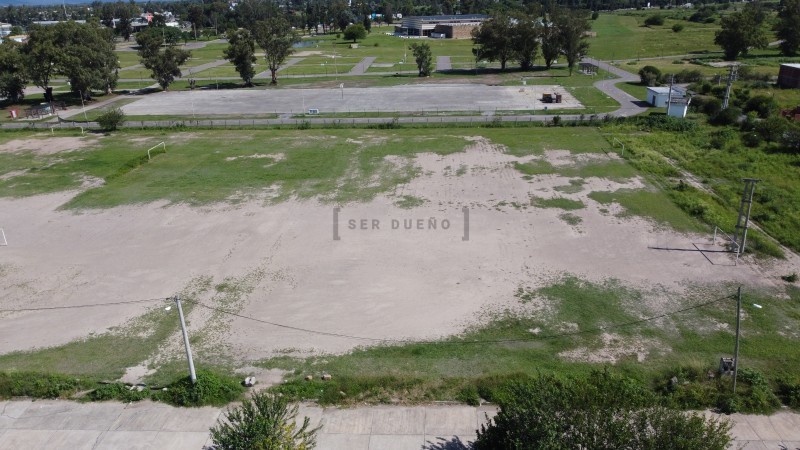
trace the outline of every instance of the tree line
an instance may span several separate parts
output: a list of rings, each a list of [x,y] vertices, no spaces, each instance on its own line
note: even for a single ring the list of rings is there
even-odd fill
[[[766,49],[769,43],[767,19],[769,11],[765,5],[758,0],[744,5],[742,10],[726,16],[721,19],[721,29],[716,32],[714,42],[722,48],[725,55],[726,60],[735,60],[739,57],[747,54],[750,49]],[[782,0],[778,6],[777,13],[777,19],[772,28],[780,42],[779,47],[782,54],[786,56],[796,56],[800,50],[800,0]]]

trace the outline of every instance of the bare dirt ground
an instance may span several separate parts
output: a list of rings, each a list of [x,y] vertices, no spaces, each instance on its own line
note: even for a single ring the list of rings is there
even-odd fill
[[[10,245],[0,248],[0,309],[10,309],[105,303],[172,296],[203,279],[238,287],[235,293],[222,298],[213,288],[198,298],[269,323],[265,323],[195,310],[190,316],[190,331],[205,334],[212,343],[244,363],[278,353],[341,352],[382,339],[430,339],[462,331],[465,325],[485,320],[485,311],[518,303],[514,293],[519,286],[542,287],[566,273],[594,281],[615,278],[628,286],[654,292],[644,299],[654,311],[673,308],[668,292],[681,292],[695,285],[741,282],[753,286],[777,286],[776,273],[790,273],[800,266],[793,255],[778,272],[749,260],[735,267],[728,255],[717,256],[714,264],[697,252],[658,252],[647,247],[655,244],[689,248],[692,242],[707,242],[708,236],[678,234],[637,218],[619,218],[586,196],[592,191],[644,186],[640,178],[624,182],[588,177],[579,193],[560,193],[553,188],[569,184],[570,178],[549,174],[526,179],[511,166],[518,159],[476,135],[465,140],[466,151],[445,156],[425,152],[415,158],[421,174],[407,185],[367,203],[339,205],[338,232],[334,232],[334,206],[313,201],[290,201],[273,205],[254,200],[237,206],[222,204],[201,208],[155,204],[76,212],[56,209],[76,193],[70,192],[19,199],[0,199],[0,228],[4,229]],[[153,304],[133,304],[104,307],[28,312],[0,313],[0,353],[57,345],[107,330],[143,313]],[[574,226],[561,219],[562,209],[530,207],[531,196],[546,198],[558,196],[582,201],[587,207],[570,212],[582,220]],[[554,165],[582,164],[598,156],[574,155],[555,149],[544,156]],[[425,201],[419,206],[403,210],[394,204],[406,195]],[[469,208],[468,241],[465,236],[463,207]],[[181,351],[177,338],[174,349],[163,351]],[[580,358],[580,351],[564,357]]]

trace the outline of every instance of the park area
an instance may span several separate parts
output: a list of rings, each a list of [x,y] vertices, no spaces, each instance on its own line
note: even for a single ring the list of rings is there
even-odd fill
[[[186,370],[179,326],[169,296],[181,295],[197,365],[295,380],[309,373],[332,372],[337,382],[316,393],[292,390],[286,392],[323,401],[471,399],[467,385],[485,377],[503,377],[521,371],[583,372],[609,365],[641,380],[657,379],[665,368],[689,367],[702,372],[732,352],[736,286],[745,286],[743,359],[748,366],[777,374],[798,368],[799,292],[777,276],[798,271],[798,258],[789,253],[784,260],[748,255],[739,260],[711,240],[713,230],[680,210],[649,175],[634,168],[596,127],[530,127],[526,128],[458,128],[164,131],[120,132],[111,135],[16,132],[0,138],[0,218],[7,245],[0,248],[1,369],[8,371],[35,371],[150,382],[167,379]],[[707,251],[664,251],[651,248],[702,249]]]

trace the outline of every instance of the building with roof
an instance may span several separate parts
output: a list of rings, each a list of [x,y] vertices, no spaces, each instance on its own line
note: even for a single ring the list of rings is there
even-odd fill
[[[413,16],[403,18],[401,25],[395,26],[395,34],[420,37],[433,37],[459,39],[471,38],[472,29],[479,27],[483,22],[491,18],[491,16],[479,14],[470,14],[466,15]]]
[[[647,96],[646,101],[655,107],[667,107],[667,115],[674,117],[683,118],[686,116],[691,99],[687,94],[685,90],[679,87],[674,86],[672,87],[647,87]]]
[[[780,66],[777,84],[783,88],[800,88],[800,64],[781,64]]]
[[[11,34],[12,25],[7,23],[4,23],[0,22],[0,38]]]

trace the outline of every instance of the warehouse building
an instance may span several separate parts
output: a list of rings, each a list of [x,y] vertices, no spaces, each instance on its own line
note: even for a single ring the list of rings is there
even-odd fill
[[[403,18],[401,25],[395,26],[395,34],[403,36],[427,37],[457,39],[466,39],[471,37],[471,33],[473,29],[478,27],[485,21],[491,18],[491,16],[478,14],[471,14],[467,15],[450,15],[428,16],[411,16]]]

